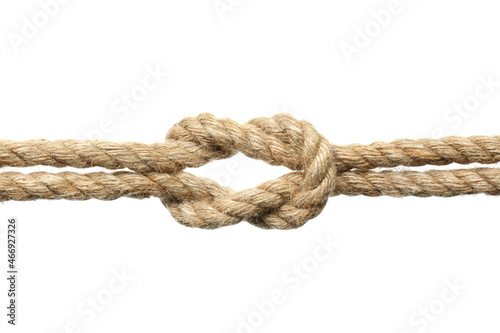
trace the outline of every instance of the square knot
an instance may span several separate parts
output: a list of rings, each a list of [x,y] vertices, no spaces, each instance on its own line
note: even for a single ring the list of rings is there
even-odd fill
[[[178,192],[170,190],[161,200],[177,221],[185,225],[204,228],[214,228],[234,224],[244,220],[263,228],[290,229],[299,227],[321,212],[335,186],[336,170],[332,149],[326,138],[319,134],[309,122],[297,119],[287,114],[279,114],[273,117],[256,118],[242,125],[230,119],[219,119],[208,113],[204,113],[195,118],[185,118],[170,129],[166,137],[166,141],[190,147],[190,164],[200,166],[212,160],[226,158],[240,152],[249,157],[261,160],[270,164],[285,166],[293,171],[274,180],[267,181],[251,189],[239,191],[220,185],[209,179],[195,176],[179,170],[187,180],[180,184]]]

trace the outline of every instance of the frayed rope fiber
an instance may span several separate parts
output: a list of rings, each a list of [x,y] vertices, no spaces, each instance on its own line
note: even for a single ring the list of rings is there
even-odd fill
[[[297,228],[320,213],[330,196],[340,195],[445,197],[482,193],[493,195],[500,195],[500,170],[494,167],[416,172],[391,170],[375,171],[370,169],[384,167],[482,163],[491,165],[500,161],[500,136],[446,137],[441,139],[397,140],[390,143],[378,142],[368,145],[357,144],[344,146],[331,145],[309,122],[297,119],[287,114],[279,114],[271,118],[256,118],[241,125],[230,119],[219,119],[205,112],[195,118],[185,118],[170,129],[164,143],[148,144],[125,142],[62,140],[32,140],[22,141],[0,140],[0,167],[26,167],[40,165],[77,168],[100,167],[113,170],[126,169],[130,171],[80,173],[70,172],[51,173],[35,172],[27,174],[16,172],[0,172],[0,201],[17,200],[56,199],[85,200],[89,199],[112,200],[122,197],[142,198],[159,197],[177,221],[190,227],[215,228],[235,224],[243,220],[262,228],[287,229]],[[247,190],[237,191],[206,178],[198,177],[184,171],[188,167],[199,167],[213,160],[228,158],[239,152],[274,165],[281,165],[291,169],[290,173]]]

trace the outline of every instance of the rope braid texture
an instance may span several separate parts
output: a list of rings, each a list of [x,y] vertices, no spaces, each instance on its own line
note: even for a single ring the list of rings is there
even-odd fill
[[[0,167],[26,167],[39,165],[78,168],[99,167],[121,171],[84,173],[66,172],[55,173],[39,172],[28,173],[0,172],[0,201],[48,199],[86,200],[90,199],[113,200],[122,197],[142,198],[159,197],[177,221],[190,227],[215,228],[235,224],[243,220],[262,228],[287,229],[297,228],[318,215],[326,204],[329,196],[339,195],[444,197],[482,193],[493,195],[500,195],[500,168],[480,168],[445,170],[432,170],[423,172],[386,170],[376,171],[371,169],[404,166],[447,165],[452,163],[467,164],[473,163],[492,164],[500,162],[500,136],[446,137],[441,139],[397,140],[390,143],[378,142],[368,145],[355,144],[344,146],[332,145],[306,121],[298,120],[287,114],[279,114],[271,118],[257,118],[241,125],[230,119],[218,119],[207,112],[195,118],[185,118],[169,130],[164,143],[148,144],[125,142],[62,140],[32,140],[22,141],[0,140]],[[199,167],[213,160],[229,158],[239,152],[274,165],[281,165],[291,169],[290,173],[247,190],[237,191],[206,178],[198,177],[183,170],[189,167]]]

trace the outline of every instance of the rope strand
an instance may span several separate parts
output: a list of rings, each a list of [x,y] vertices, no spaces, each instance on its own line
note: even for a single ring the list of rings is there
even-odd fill
[[[202,147],[197,143],[186,141],[168,140],[164,143],[147,144],[131,142],[116,143],[107,141],[89,140],[58,140],[54,141],[44,140],[30,140],[22,141],[0,140],[0,167],[28,167],[40,165],[56,167],[72,167],[77,168],[100,167],[113,170],[128,168],[137,172],[161,172],[172,173],[188,167],[195,168],[214,160],[227,158],[235,154],[236,150],[226,151],[215,145],[210,148]],[[468,137],[451,136],[438,139],[421,139],[417,140],[401,139],[390,142],[378,142],[367,145],[356,144],[348,145],[331,145],[333,156],[340,172],[356,169],[390,168],[400,166],[447,165],[454,163],[466,165],[471,163],[492,164],[500,162],[500,136],[474,136]],[[261,152],[260,158],[265,158],[268,163],[274,162],[271,155],[265,155]],[[246,151],[246,156],[257,157],[254,151]],[[293,168],[297,169],[296,165],[288,161]],[[260,149],[255,143],[252,149]]]
[[[307,122],[297,120],[288,114],[280,114],[270,118],[256,118],[244,124],[239,124],[229,119],[218,119],[210,114],[202,114],[195,118],[186,118],[170,129],[164,143],[147,144],[128,142],[120,143],[92,140],[88,141],[68,140],[32,140],[22,141],[0,140],[0,167],[26,167],[39,165],[82,168],[97,167],[122,171],[81,173],[71,172],[35,172],[26,174],[18,172],[0,172],[0,201],[50,199],[87,200],[91,199],[112,200],[122,197],[140,198],[159,197],[177,221],[185,225],[204,228],[214,228],[234,224],[244,220],[262,228],[290,229],[298,227],[321,212],[329,197],[339,195],[445,197],[470,194],[500,195],[500,170],[494,167],[464,169],[417,171],[371,170],[375,168],[392,168],[400,166],[447,165],[452,163],[465,164],[477,163],[494,164],[500,161],[500,136],[445,137],[441,139],[397,140],[389,143],[379,142],[368,145],[332,145]],[[198,177],[182,170],[189,167],[199,167],[213,160],[228,158],[239,152],[274,165],[284,165],[293,171],[248,190],[236,191],[206,178]]]

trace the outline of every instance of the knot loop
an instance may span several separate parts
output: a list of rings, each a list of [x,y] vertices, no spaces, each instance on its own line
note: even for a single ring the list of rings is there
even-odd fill
[[[192,158],[196,165],[202,165],[210,160],[228,157],[240,152],[251,158],[259,159],[272,165],[282,165],[294,171],[274,180],[265,182],[251,189],[237,191],[220,185],[208,179],[190,175],[191,182],[178,185],[191,188],[190,194],[182,197],[167,193],[161,200],[177,221],[185,225],[204,228],[214,228],[234,224],[244,220],[263,228],[286,229],[297,228],[321,212],[335,186],[336,169],[332,149],[326,138],[319,134],[309,122],[297,119],[287,114],[280,114],[270,118],[256,118],[242,125],[230,119],[218,119],[207,112],[195,118],[185,118],[169,130],[165,141],[183,144],[198,144],[202,149],[192,151]],[[186,174],[183,170],[178,173]],[[211,154],[211,159],[206,157]]]

